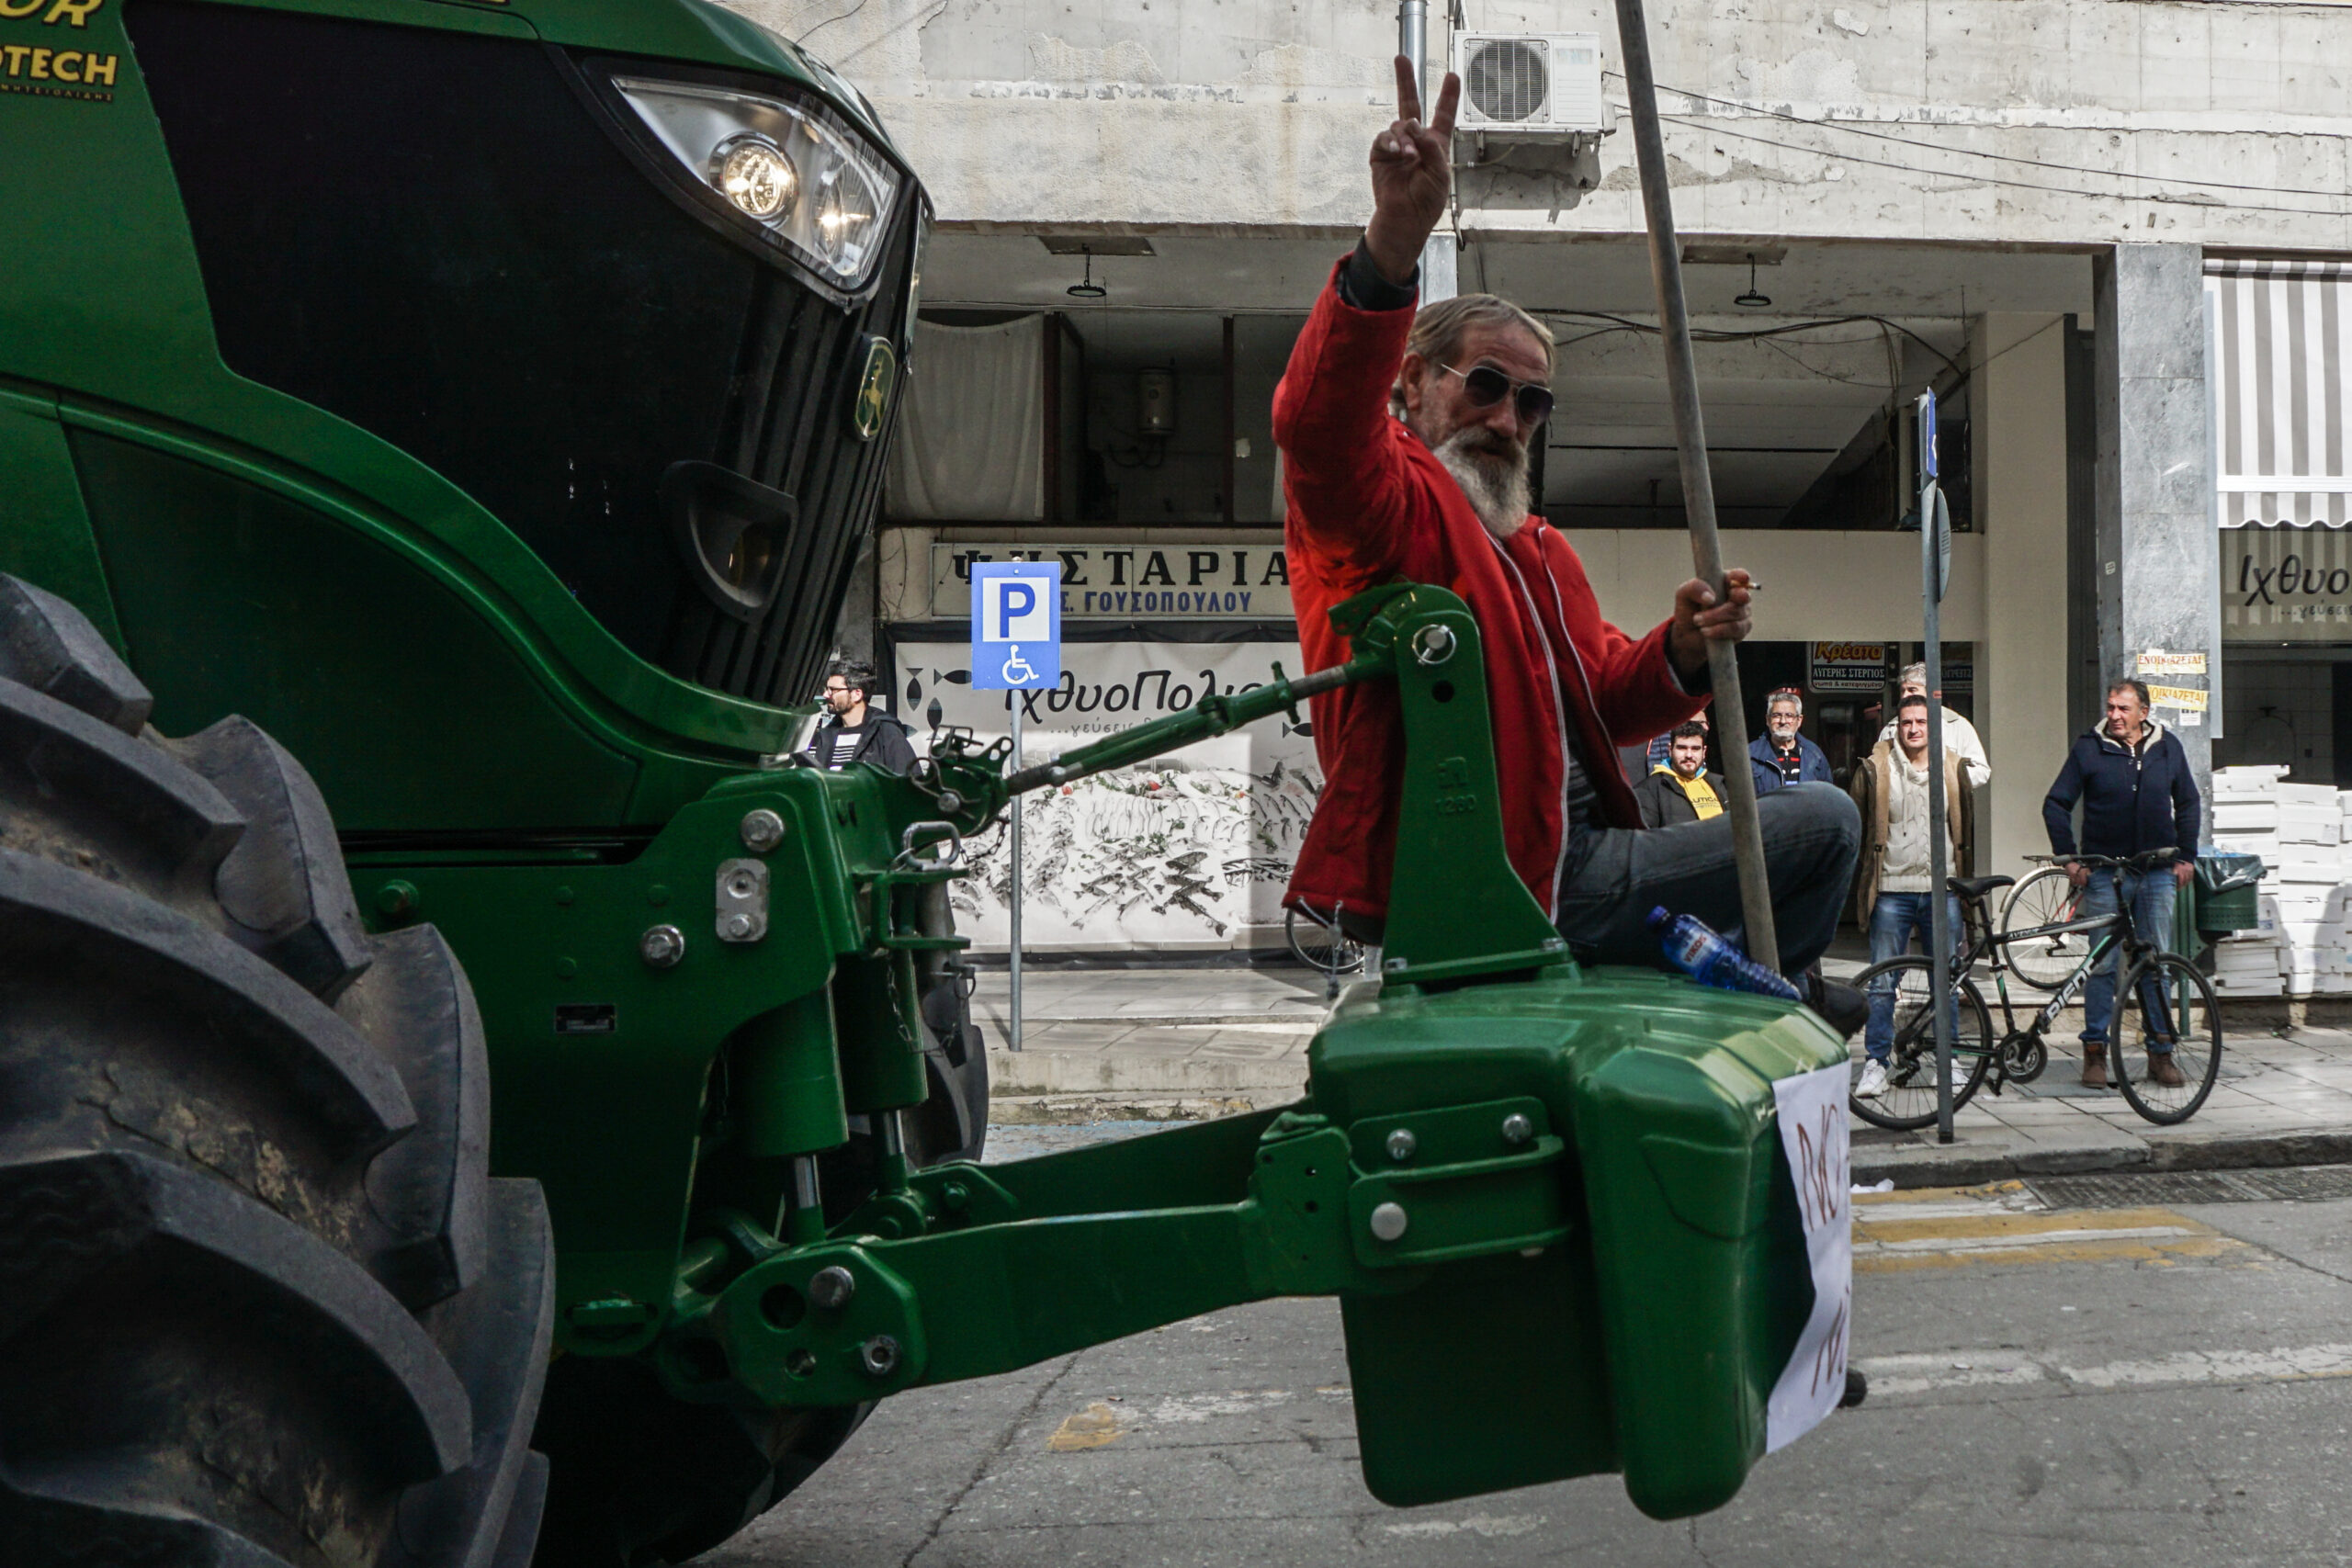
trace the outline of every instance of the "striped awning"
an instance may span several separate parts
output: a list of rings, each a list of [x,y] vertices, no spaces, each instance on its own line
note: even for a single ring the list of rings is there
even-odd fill
[[[2234,259],[2206,262],[2206,288],[2214,303],[2214,357],[2219,521],[2222,527],[2292,525],[2341,527],[2352,523],[2352,263]]]

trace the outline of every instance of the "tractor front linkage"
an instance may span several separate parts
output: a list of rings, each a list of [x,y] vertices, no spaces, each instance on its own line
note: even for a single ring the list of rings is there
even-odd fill
[[[1008,774],[1008,747],[944,734],[911,777],[785,766],[724,782],[624,865],[438,870],[433,889],[384,880],[457,935],[520,895],[498,879],[537,876],[559,933],[514,964],[472,967],[486,1015],[585,1020],[618,1034],[642,1009],[679,1042],[670,1073],[599,1071],[595,1037],[554,1035],[538,1057],[507,1049],[499,1064],[501,1160],[541,1176],[560,1230],[560,1343],[569,1354],[647,1356],[679,1398],[786,1406],[846,1406],[915,1387],[992,1374],[1228,1305],[1279,1295],[1336,1295],[1341,1303],[1366,1481],[1384,1501],[1415,1504],[1616,1469],[1643,1509],[1664,1517],[1716,1507],[1766,1449],[1769,1406],[1816,1304],[1797,1179],[1781,1148],[1774,1084],[1845,1062],[1844,1047],[1804,1010],[1637,970],[1581,970],[1506,861],[1478,629],[1461,601],[1440,589],[1399,584],[1359,597],[1337,613],[1354,654],[1342,667],[1235,694]],[[1013,1164],[911,1167],[900,1117],[926,1100],[924,995],[962,944],[939,916],[961,845],[1023,792],[1167,754],[1348,682],[1393,680],[1408,740],[1383,969],[1340,1000],[1310,1049],[1307,1096],[1295,1105]],[[870,1195],[828,1223],[819,1158],[847,1143],[861,1117],[877,1151]],[[571,953],[635,949],[584,1001]],[[673,888],[715,886],[714,923],[687,934]],[[648,1117],[692,1127],[662,1161],[646,1155]]]

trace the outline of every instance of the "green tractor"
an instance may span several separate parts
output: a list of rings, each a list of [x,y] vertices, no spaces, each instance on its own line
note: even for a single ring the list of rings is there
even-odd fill
[[[927,203],[857,90],[789,43],[704,0],[0,0],[0,1538],[7,1562],[271,1568],[598,1568],[682,1562],[728,1539],[831,1457],[876,1402],[1274,1293],[1341,1299],[1368,1484],[1409,1504],[1613,1469],[1661,1517],[1713,1507],[1844,1387],[1844,1049],[1801,1009],[1575,964],[1504,862],[1476,626],[1449,594],[1399,584],[1345,607],[1351,664],[1235,694],[1036,768],[945,733],[910,777],[799,764],[807,705],[876,502],[912,329]],[[946,897],[963,851],[1021,792],[1153,757],[1361,680],[1394,682],[1408,720],[1407,794],[1385,968],[1327,1021],[1299,1105],[1023,1163],[983,1167],[988,1071]]]

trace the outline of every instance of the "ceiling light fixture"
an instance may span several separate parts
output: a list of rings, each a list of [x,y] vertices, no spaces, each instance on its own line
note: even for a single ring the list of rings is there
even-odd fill
[[[1758,291],[1756,276],[1758,263],[1754,253],[1748,253],[1747,257],[1750,267],[1750,282],[1747,290],[1735,299],[1734,302],[1736,306],[1752,309],[1762,309],[1770,305],[1772,299]]]
[[[1065,292],[1070,297],[1085,299],[1099,299],[1106,297],[1107,289],[1102,286],[1093,283],[1091,273],[1091,248],[1082,248],[1081,253],[1085,258],[1083,281],[1078,285],[1069,286]]]

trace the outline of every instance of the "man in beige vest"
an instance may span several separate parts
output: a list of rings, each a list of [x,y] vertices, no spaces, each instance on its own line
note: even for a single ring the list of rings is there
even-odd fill
[[[1873,964],[1905,952],[1916,931],[1922,952],[1930,951],[1933,890],[1928,764],[1928,697],[1914,694],[1901,700],[1893,738],[1880,740],[1869,757],[1855,769],[1849,789],[1860,812],[1863,833],[1855,888],[1857,919],[1868,931]],[[1973,843],[1972,764],[1955,750],[1944,756],[1950,877],[1970,875]],[[1870,1019],[1865,1037],[1868,1059],[1852,1092],[1860,1099],[1874,1098],[1884,1092],[1893,1032],[1894,990],[1874,984],[1870,990]],[[1958,900],[1946,894],[1951,930],[1958,942],[1962,917]],[[1955,1080],[1964,1081],[1964,1067],[1954,1063]]]

